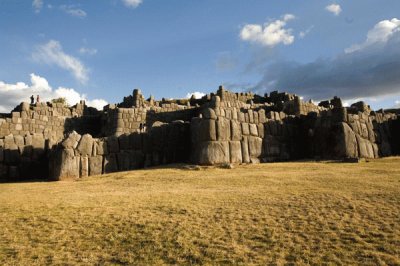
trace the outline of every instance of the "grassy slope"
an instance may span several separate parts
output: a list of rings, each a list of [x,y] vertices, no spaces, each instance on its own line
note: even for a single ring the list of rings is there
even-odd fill
[[[0,184],[0,264],[57,264],[61,263],[78,264],[237,264],[295,263],[299,264],[328,262],[335,264],[400,264],[400,158],[388,158],[359,164],[319,163],[281,163],[241,166],[231,170],[210,168],[198,171],[177,169],[142,170],[89,178],[78,182]]]

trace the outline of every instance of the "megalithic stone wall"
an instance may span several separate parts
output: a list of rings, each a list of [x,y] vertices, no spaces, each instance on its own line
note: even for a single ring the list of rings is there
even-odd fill
[[[170,163],[187,162],[190,155],[190,129],[189,124],[182,121],[167,123],[156,122],[148,132],[137,132],[103,138],[93,138],[89,133],[82,136],[75,132],[71,133],[58,147],[53,150],[50,159],[50,179],[55,180],[75,179],[89,176],[136,169]]]

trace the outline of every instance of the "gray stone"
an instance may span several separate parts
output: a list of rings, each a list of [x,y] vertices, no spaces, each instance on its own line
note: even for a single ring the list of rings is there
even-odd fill
[[[249,124],[245,122],[243,123],[242,124],[242,134],[246,136],[250,135],[250,133]]]
[[[242,138],[242,131],[240,122],[232,120],[231,121],[231,139],[234,141],[240,141]]]
[[[244,136],[241,142],[242,154],[242,159],[243,163],[250,163],[250,159],[248,143],[248,137],[246,136]]]
[[[108,137],[107,140],[108,152],[111,153],[118,153],[119,151],[119,145],[118,138],[115,136],[110,136],[112,137]]]
[[[102,169],[103,157],[99,155],[97,156],[95,156],[89,157],[89,176],[98,175],[102,174]]]
[[[89,160],[87,156],[81,156],[80,159],[80,177],[88,177],[89,175]]]
[[[339,124],[339,135],[338,133],[336,137],[337,139],[337,143],[335,149],[334,147],[334,151],[337,157],[351,158],[355,158],[358,157],[358,146],[357,142],[356,135],[354,132],[347,123],[343,122]]]
[[[230,159],[231,163],[242,163],[242,155],[241,142],[239,141],[231,141],[229,142],[230,154]]]
[[[261,156],[262,152],[262,144],[263,142],[261,138],[252,136],[249,136],[248,140],[249,150],[250,159],[255,158],[253,159],[257,159]]]
[[[213,119],[213,120],[217,119],[217,118],[216,114],[214,110],[210,108],[207,108],[203,110],[202,115],[203,113],[203,118],[208,119]]]
[[[217,139],[221,141],[225,141],[230,140],[230,122],[229,120],[225,118],[219,117],[217,121]]]
[[[104,157],[103,165],[104,173],[110,173],[117,172],[118,170],[118,166],[117,161],[116,154],[112,153],[107,155]]]
[[[67,149],[76,149],[79,143],[80,138],[81,140],[81,135],[74,131],[73,132],[69,134],[67,138],[62,142],[62,146]]]
[[[78,152],[83,156],[91,156],[92,154],[93,143],[93,139],[91,135],[87,134],[86,134],[82,136],[79,143],[77,147]]]
[[[208,142],[203,142],[200,144],[198,152],[199,152],[199,164],[206,165],[211,165],[225,163],[229,163],[230,161],[229,150],[229,145],[228,141],[206,141]]]

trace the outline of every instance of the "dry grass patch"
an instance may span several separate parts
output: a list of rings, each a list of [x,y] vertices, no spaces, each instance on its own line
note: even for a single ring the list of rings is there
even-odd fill
[[[400,158],[387,158],[358,164],[302,162],[237,166],[233,169],[205,168],[198,170],[171,168],[144,170],[88,178],[77,182],[69,182],[0,184],[0,264],[30,265],[35,264],[127,264],[143,265],[154,264],[229,264],[261,265],[270,264],[353,264],[372,265],[379,264],[400,265]]]

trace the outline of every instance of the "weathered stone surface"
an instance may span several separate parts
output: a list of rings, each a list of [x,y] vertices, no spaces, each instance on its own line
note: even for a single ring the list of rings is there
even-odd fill
[[[91,156],[92,154],[93,143],[93,139],[91,135],[87,134],[86,134],[82,136],[79,143],[77,147],[78,152],[83,156]]]
[[[336,137],[337,141],[336,140],[337,143],[334,151],[335,151],[337,157],[351,158],[355,158],[358,157],[358,146],[357,142],[356,135],[352,129],[351,129],[347,123],[343,122],[339,124],[339,133]]]
[[[108,150],[109,153],[118,153],[119,151],[119,145],[118,138],[116,136],[112,136],[107,138]]]
[[[250,135],[250,133],[249,124],[245,122],[243,123],[242,124],[242,134],[246,136]]]
[[[250,135],[254,136],[258,136],[258,132],[257,125],[255,124],[250,124],[249,127],[250,131]]]
[[[242,130],[240,122],[233,120],[231,120],[231,139],[234,141],[240,141],[242,138]]]
[[[269,159],[269,158],[273,159],[280,156],[280,144],[277,138],[271,135],[266,135],[264,139],[264,151],[268,161]]]
[[[103,165],[104,173],[111,173],[116,172],[118,171],[118,167],[116,155],[117,154],[111,153],[104,157]]]
[[[79,178],[80,174],[80,157],[75,156],[74,150],[71,148],[68,148],[61,150],[56,154],[51,157],[53,161],[52,166],[50,178],[54,180],[60,180],[75,179]]]
[[[102,174],[102,169],[103,157],[99,155],[97,156],[95,156],[89,157],[89,176],[98,175]]]
[[[86,156],[81,156],[80,159],[80,177],[88,177],[89,175],[89,158]]]
[[[214,110],[210,108],[207,108],[203,110],[202,115],[203,113],[203,118],[208,119],[215,119],[213,120],[217,119],[217,118],[216,114]]]
[[[359,152],[359,156],[362,158],[374,158],[374,153],[372,145],[368,140],[364,139],[359,135],[357,133],[356,137],[358,145]]]
[[[230,154],[230,159],[231,163],[242,163],[242,153],[241,142],[239,141],[231,141],[229,142]]]
[[[2,147],[0,147],[0,163],[4,161],[4,148]]]
[[[130,154],[127,152],[121,152],[117,154],[118,166],[118,170],[121,171],[126,171],[130,170]]]
[[[246,136],[244,136],[241,142],[242,154],[242,161],[245,163],[250,163],[249,147],[248,144],[248,137]]]
[[[249,150],[250,158],[259,159],[262,153],[262,144],[263,142],[261,138],[252,136],[249,136],[248,139]]]
[[[107,155],[108,153],[108,151],[107,142],[102,140],[96,140],[93,145],[93,154],[94,156],[101,155]]]
[[[230,162],[229,147],[229,142],[227,141],[208,141],[206,142],[202,142],[199,146],[199,163],[203,165],[211,165],[215,164],[228,163]]]
[[[191,125],[192,138],[194,143],[204,141],[212,141],[217,140],[216,125],[216,121],[211,119],[202,119],[200,120],[191,120],[195,122],[193,126]]]
[[[229,120],[225,118],[219,117],[217,121],[217,139],[221,141],[225,141],[230,140],[230,122]]]
[[[67,138],[62,142],[62,146],[66,149],[76,149],[79,143],[80,138],[81,140],[81,135],[74,131],[73,132],[69,134]],[[34,145],[34,148],[39,148],[40,145],[39,142],[37,142],[37,146]],[[39,140],[39,137],[37,137],[37,141]],[[34,141],[33,139],[32,141]],[[43,146],[44,148],[44,145]]]

